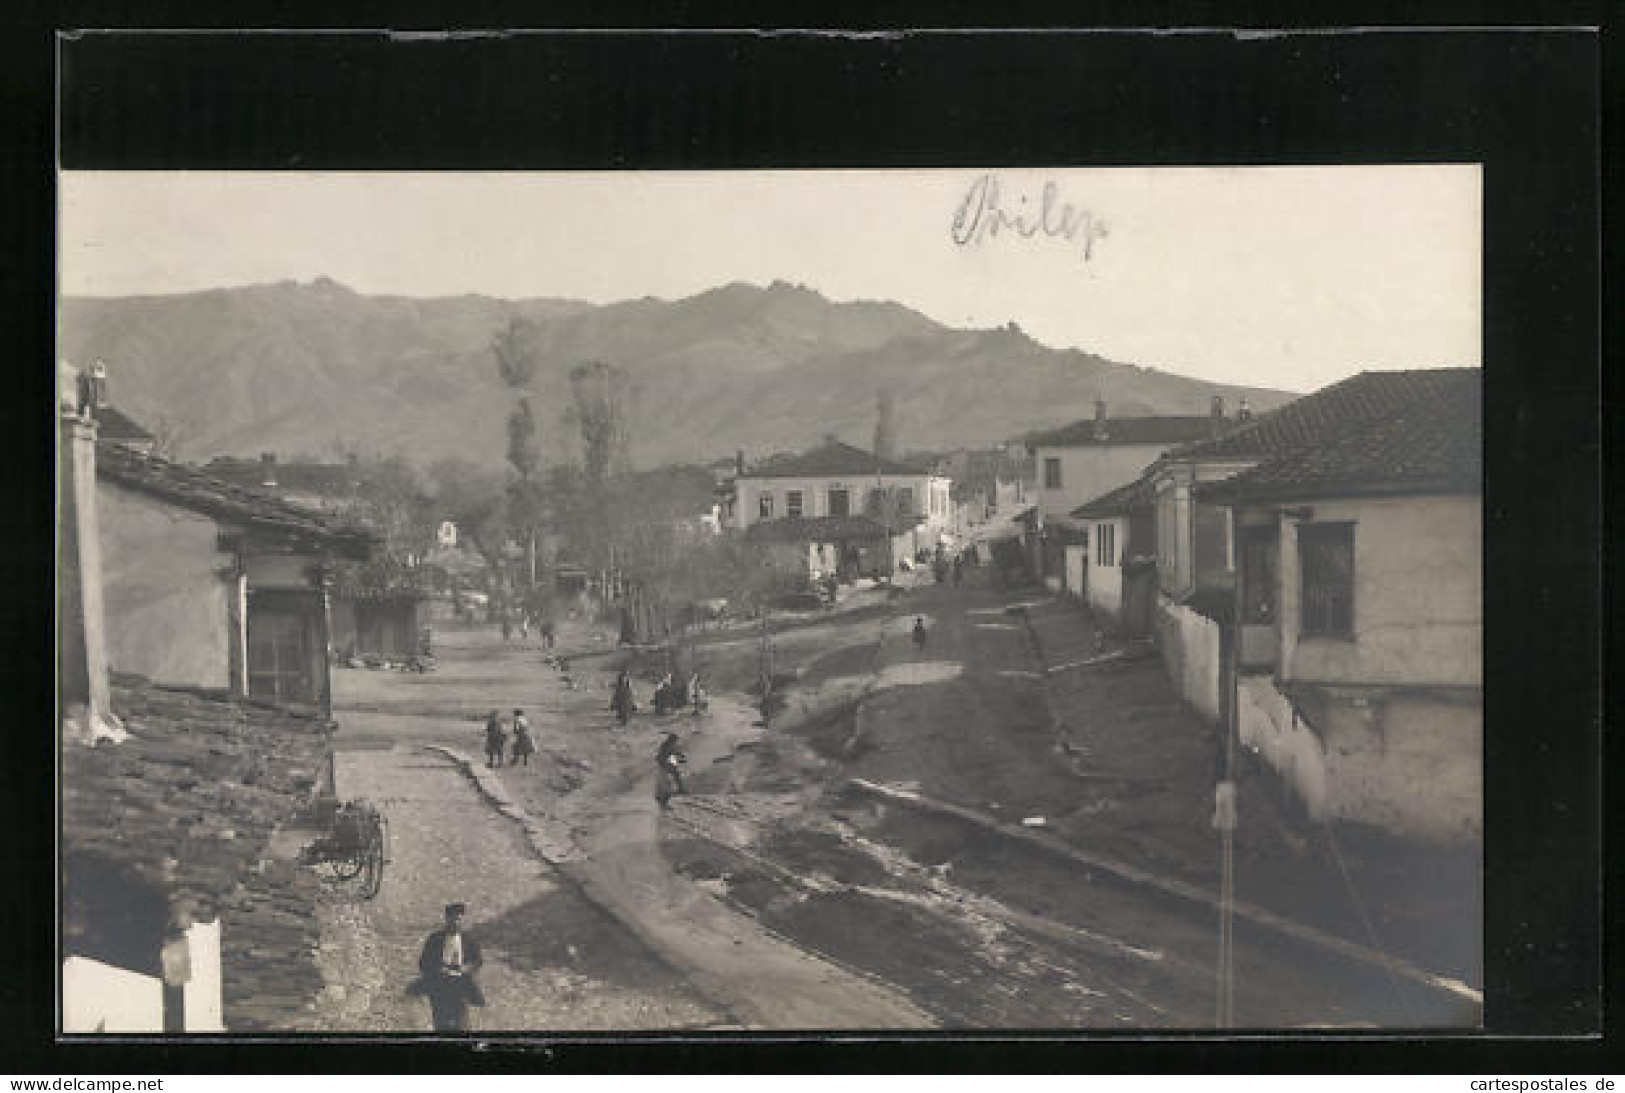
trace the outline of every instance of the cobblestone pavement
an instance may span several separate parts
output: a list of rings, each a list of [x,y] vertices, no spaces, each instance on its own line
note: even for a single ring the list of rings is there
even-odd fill
[[[514,823],[488,808],[475,786],[452,762],[408,743],[390,749],[339,752],[335,776],[341,797],[365,797],[381,805],[389,818],[391,849],[382,889],[373,901],[354,901],[338,890],[318,908],[323,938],[320,961],[327,985],[318,1001],[314,1027],[327,1031],[428,1031],[427,1003],[408,994],[423,938],[439,925],[446,902],[468,903],[470,935],[481,941],[486,963],[480,979],[489,1004],[473,1013],[476,1030],[698,1029],[728,1023],[728,1017],[702,999],[683,979],[535,854]]]

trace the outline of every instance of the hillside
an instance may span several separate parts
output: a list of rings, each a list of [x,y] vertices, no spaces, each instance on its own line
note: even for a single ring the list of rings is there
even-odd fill
[[[705,459],[743,449],[751,456],[812,445],[828,432],[865,446],[873,434],[875,393],[888,386],[896,392],[903,447],[918,449],[990,444],[1089,415],[1097,395],[1117,414],[1204,413],[1211,395],[1245,396],[1261,411],[1292,397],[1279,391],[1220,386],[1037,343],[1014,329],[955,330],[891,302],[833,303],[812,290],[777,282],[765,288],[735,283],[675,302],[647,298],[600,306],[558,299],[502,300],[480,296],[421,299],[360,295],[325,278],[169,296],[62,299],[59,311],[59,356],[76,363],[101,358],[109,364],[111,400],[142,423],[172,423],[190,460],[271,450],[292,454],[341,450],[402,455],[424,462],[452,455],[484,462],[502,460],[508,397],[496,374],[489,342],[516,315],[535,322],[540,366],[531,386],[549,461],[574,458],[576,438],[563,423],[570,369],[584,360],[603,359],[626,369],[635,385],[633,460],[636,466]]]

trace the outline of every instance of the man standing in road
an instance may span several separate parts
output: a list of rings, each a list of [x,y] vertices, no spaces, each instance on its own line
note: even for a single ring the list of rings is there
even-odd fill
[[[513,727],[514,737],[512,747],[512,764],[528,766],[528,757],[536,752],[535,745],[530,733],[529,723],[522,709],[515,709],[513,713]]]
[[[657,802],[662,809],[668,807],[669,797],[685,793],[681,767],[687,761],[676,733],[668,733],[658,750],[656,759],[658,775],[656,794]]]
[[[462,932],[462,921],[467,909],[461,902],[445,906],[445,926],[429,935],[420,954],[418,991],[426,995],[430,1003],[433,1027],[437,1031],[462,1031],[468,1029],[469,1005],[484,1006],[485,1000],[475,976],[484,961],[479,944]]]

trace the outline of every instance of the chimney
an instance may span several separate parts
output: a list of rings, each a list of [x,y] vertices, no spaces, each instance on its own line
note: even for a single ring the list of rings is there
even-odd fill
[[[1240,421],[1247,421],[1253,416],[1249,406],[1247,398],[1244,396],[1240,398],[1237,413],[1237,419]]]
[[[1096,439],[1104,439],[1107,434],[1107,409],[1105,401],[1097,398],[1094,405],[1094,411],[1093,434]]]
[[[736,449],[735,466],[735,470],[736,476],[743,476],[745,472],[745,459],[743,449]]]
[[[260,457],[262,470],[261,487],[273,488],[278,486],[276,467],[276,456],[274,452],[263,452]]]
[[[1222,420],[1224,415],[1224,398],[1218,394],[1211,397],[1210,410],[1210,416],[1215,421]]]
[[[96,423],[80,417],[76,378],[73,388],[61,392],[58,464],[59,548],[57,585],[59,641],[58,656],[59,699],[64,738],[92,742],[100,736],[121,737],[111,713],[105,639],[105,620],[96,491]]]

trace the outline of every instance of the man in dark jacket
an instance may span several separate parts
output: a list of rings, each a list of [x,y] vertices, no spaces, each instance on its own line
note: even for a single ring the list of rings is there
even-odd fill
[[[439,1031],[462,1031],[468,1029],[468,1010],[470,1005],[484,1006],[485,1000],[475,976],[483,962],[480,945],[462,932],[462,920],[467,907],[461,903],[452,903],[445,908],[445,926],[429,935],[420,954],[419,966],[421,977],[419,988],[429,999],[434,1030]]]
[[[668,733],[657,752],[656,760],[658,780],[656,790],[656,801],[662,809],[667,808],[670,796],[685,794],[681,768],[688,758],[682,750],[677,733]]]

